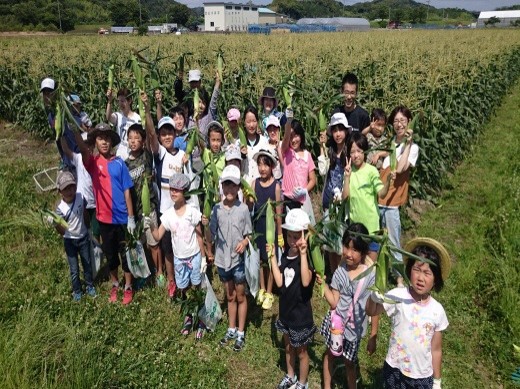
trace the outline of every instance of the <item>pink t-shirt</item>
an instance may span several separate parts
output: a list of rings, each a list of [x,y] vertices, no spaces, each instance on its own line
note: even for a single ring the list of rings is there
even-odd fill
[[[283,155],[283,163],[284,169],[282,183],[282,191],[284,196],[303,203],[304,197],[295,199],[293,195],[293,190],[297,187],[301,187],[306,188],[308,184],[310,171],[315,170],[315,165],[311,155],[307,150],[305,150],[303,156],[298,155],[292,148],[288,148]]]

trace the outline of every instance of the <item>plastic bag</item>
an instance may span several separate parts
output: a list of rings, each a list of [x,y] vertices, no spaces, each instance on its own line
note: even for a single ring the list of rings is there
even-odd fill
[[[215,329],[217,324],[220,320],[222,316],[222,310],[207,276],[205,273],[204,280],[202,287],[206,290],[206,294],[204,306],[199,310],[198,315],[199,319],[205,324],[206,328],[212,331]]]
[[[103,257],[103,252],[99,243],[92,235],[89,231],[90,236],[91,248],[91,259],[92,275],[93,279],[95,279],[101,267],[101,265]]]
[[[249,289],[254,298],[259,290],[260,263],[260,257],[259,250],[255,249],[250,241],[248,248],[244,253],[245,257],[245,270],[246,280],[249,286]]]
[[[314,212],[309,194],[305,195],[305,200],[301,207],[303,211],[308,214],[310,220],[310,224],[311,226],[315,226],[316,222]]]
[[[136,244],[134,248],[129,248],[126,252],[126,256],[129,269],[132,274],[135,278],[147,278],[151,273],[148,266],[146,257],[144,249],[142,243],[136,240]]]

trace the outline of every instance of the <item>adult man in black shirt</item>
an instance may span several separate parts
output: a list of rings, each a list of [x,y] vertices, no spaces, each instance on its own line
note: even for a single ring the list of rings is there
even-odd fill
[[[341,106],[336,108],[333,113],[342,112],[347,117],[348,123],[352,127],[352,131],[361,131],[370,125],[370,120],[368,112],[357,104],[356,98],[358,91],[358,79],[356,75],[352,73],[347,73],[342,80],[342,92],[344,96],[344,104]]]

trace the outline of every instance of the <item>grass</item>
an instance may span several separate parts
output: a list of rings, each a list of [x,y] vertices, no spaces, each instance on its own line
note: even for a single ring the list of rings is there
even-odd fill
[[[179,333],[181,322],[179,308],[167,301],[164,289],[146,288],[136,293],[135,300],[130,306],[110,305],[107,300],[109,283],[102,277],[97,285],[100,296],[96,299],[85,298],[79,303],[72,303],[66,262],[60,240],[55,233],[41,226],[3,228],[0,223],[0,324],[0,387],[5,388],[47,387],[104,388],[208,387],[217,388],[273,387],[283,374],[285,363],[280,337],[274,328],[278,306],[266,313],[251,303],[248,319],[246,349],[240,353],[218,347],[217,342],[226,330],[225,316],[215,331],[197,343],[192,335],[184,339]],[[517,216],[520,202],[520,162],[517,156],[519,127],[520,88],[517,84],[485,129],[467,160],[460,165],[450,181],[451,189],[443,194],[436,209],[422,215],[420,225],[408,234],[433,237],[446,244],[454,259],[453,271],[444,291],[435,297],[445,306],[450,323],[444,338],[443,386],[449,388],[512,388],[507,376],[516,368],[511,344],[519,341],[519,280],[520,222]],[[36,194],[32,177],[34,173],[57,163],[55,147],[29,138],[19,130],[0,126],[0,221],[13,221],[27,209],[37,209],[45,202],[51,204],[57,199],[54,193]],[[389,332],[388,320],[382,319],[378,350],[372,358],[366,355],[364,341],[359,355],[364,388],[381,388],[380,373],[386,351]],[[310,350],[311,362],[310,384],[312,388],[319,388],[324,344],[319,335]],[[315,323],[319,325],[327,307],[317,296],[314,302]],[[214,286],[218,297],[223,300],[223,290],[216,276],[212,273]],[[344,370],[338,365],[336,380],[342,383]]]

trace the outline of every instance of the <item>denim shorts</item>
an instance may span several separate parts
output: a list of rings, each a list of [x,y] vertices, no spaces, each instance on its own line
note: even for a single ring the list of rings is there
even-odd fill
[[[187,288],[190,284],[196,286],[201,284],[201,254],[200,252],[188,258],[180,258],[174,257],[175,281],[178,288],[183,289]]]
[[[245,269],[244,261],[241,261],[238,265],[227,271],[223,268],[217,267],[218,274],[221,281],[225,283],[225,282],[232,281],[236,284],[241,284],[246,282]]]

